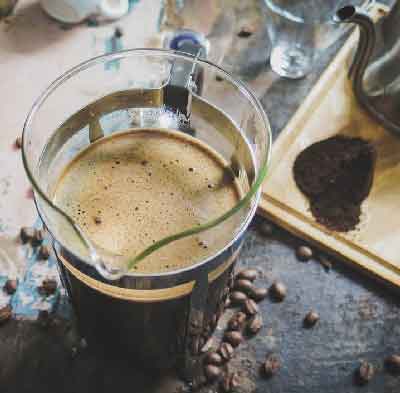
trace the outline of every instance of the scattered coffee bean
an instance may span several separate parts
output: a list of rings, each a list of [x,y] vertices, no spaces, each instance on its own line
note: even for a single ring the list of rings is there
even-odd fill
[[[226,331],[224,335],[224,341],[228,342],[229,343],[235,348],[240,345],[243,341],[243,337],[241,333],[238,331]]]
[[[56,291],[57,287],[57,283],[56,280],[52,279],[47,279],[43,280],[42,284],[38,289],[38,290],[41,295],[48,297],[47,296],[53,295]]]
[[[204,361],[205,364],[212,364],[218,366],[222,365],[223,361],[223,360],[220,354],[216,352],[210,352],[205,356]]]
[[[252,282],[257,278],[258,272],[256,269],[245,269],[240,271],[235,275],[236,280],[242,279],[251,281]]]
[[[232,317],[228,322],[228,329],[230,330],[239,331],[243,330],[244,326],[245,326],[246,320],[247,317],[245,313],[241,312],[237,312],[237,313],[232,316]]]
[[[234,284],[234,289],[243,292],[247,294],[252,291],[253,287],[253,283],[249,280],[243,279],[237,279]]]
[[[279,301],[279,302],[284,300],[287,294],[287,290],[285,285],[283,283],[276,281],[271,286],[269,291],[270,295],[275,301]]]
[[[263,370],[265,377],[269,378],[275,375],[279,370],[281,366],[281,364],[280,360],[278,356],[274,354],[270,354],[267,358],[263,365]]]
[[[234,349],[231,344],[227,342],[223,342],[220,346],[218,351],[224,361],[228,361],[233,358],[234,353]]]
[[[390,373],[394,375],[400,375],[400,355],[392,355],[388,357],[387,357],[385,361],[385,365],[387,370]]]
[[[253,287],[251,291],[249,291],[249,297],[256,301],[257,302],[261,301],[267,296],[268,292],[267,288],[261,288]]]
[[[101,217],[97,216],[95,216],[94,220],[95,224],[96,224],[98,225],[102,223],[102,221]]]
[[[50,256],[50,250],[49,246],[45,245],[41,245],[38,251],[38,258],[42,260],[47,260]]]
[[[316,325],[316,324],[319,320],[319,316],[317,312],[313,311],[311,311],[307,313],[304,319],[303,324],[306,328],[310,328]]]
[[[324,268],[327,272],[331,270],[332,266],[332,261],[325,256],[324,255],[320,255],[318,258],[318,259],[320,263]]]
[[[225,79],[221,76],[217,74],[215,77],[215,80],[219,82],[224,80]]]
[[[21,149],[22,145],[22,137],[20,136],[18,136],[15,141],[15,146],[17,149]]]
[[[9,295],[13,295],[16,291],[17,287],[17,280],[15,279],[8,279],[5,284],[3,288],[5,292]]]
[[[37,229],[34,231],[34,235],[31,241],[33,247],[37,247],[37,246],[41,245],[45,237],[45,231],[42,229]]]
[[[258,313],[259,309],[258,305],[251,299],[247,299],[244,304],[243,307],[244,312],[248,315],[254,315]]]
[[[206,366],[204,370],[205,374],[206,378],[207,376],[208,381],[212,382],[218,379],[221,375],[221,369],[217,366],[210,364]]]
[[[247,295],[245,293],[238,291],[233,291],[230,296],[230,298],[231,302],[235,305],[240,305],[244,303],[247,299]]]
[[[251,26],[243,26],[238,33],[238,37],[243,38],[247,38],[251,36],[254,32],[254,28]]]
[[[227,372],[224,376],[221,382],[220,387],[223,393],[228,393],[234,390],[238,387],[240,382],[239,377],[237,373],[233,373]]]
[[[309,261],[313,256],[313,253],[311,248],[303,245],[303,246],[298,247],[296,251],[296,255],[299,260],[305,262]]]
[[[262,235],[266,237],[269,237],[273,235],[274,230],[274,226],[269,222],[265,220],[262,220],[259,224],[257,228]]]
[[[373,365],[365,361],[363,362],[362,362],[356,374],[358,383],[362,385],[366,384],[373,378],[375,371]]]
[[[35,233],[35,229],[31,227],[22,227],[20,231],[20,237],[21,241],[23,244],[27,243],[31,241]]]
[[[10,305],[8,305],[0,309],[0,325],[2,325],[9,321],[11,319],[12,313],[12,309]]]
[[[257,314],[253,316],[249,323],[247,327],[247,330],[250,335],[254,335],[258,333],[261,329],[263,325],[263,321],[261,316],[258,314]]]

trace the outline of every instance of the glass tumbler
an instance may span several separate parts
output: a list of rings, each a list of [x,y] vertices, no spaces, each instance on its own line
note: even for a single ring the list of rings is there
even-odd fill
[[[58,78],[37,99],[26,120],[23,132],[23,163],[33,187],[35,200],[39,214],[52,236],[61,277],[77,315],[78,326],[89,345],[97,346],[158,370],[177,366],[189,379],[202,369],[198,359],[204,344],[213,331],[223,310],[232,280],[233,269],[245,232],[257,208],[271,150],[271,133],[268,120],[257,98],[239,81],[217,66],[205,60],[178,52],[150,49],[135,49],[97,57],[77,66]],[[242,192],[237,204],[216,216],[208,214],[205,207],[200,224],[178,233],[171,232],[159,239],[152,239],[140,250],[132,250],[132,255],[121,255],[118,250],[100,244],[53,200],[55,183],[68,164],[87,147],[128,129],[133,132],[148,129],[171,131],[211,148],[223,163],[227,174],[220,181],[239,184]],[[140,262],[145,268],[148,258],[167,258],[168,250],[181,248],[181,240],[202,238],[210,247],[202,257],[190,264],[175,268],[174,261],[167,261],[170,268],[162,271],[136,271],[131,267]],[[228,231],[229,236],[220,237]],[[118,168],[113,176],[118,177]],[[107,67],[111,61],[115,66]]]
[[[267,19],[267,28],[271,43],[270,64],[273,71],[283,77],[294,79],[302,78],[310,72],[319,53],[335,42],[347,30],[332,21],[337,9],[346,4],[343,0],[264,0]],[[352,4],[358,6],[362,4],[366,5],[373,2],[369,1],[353,0]]]

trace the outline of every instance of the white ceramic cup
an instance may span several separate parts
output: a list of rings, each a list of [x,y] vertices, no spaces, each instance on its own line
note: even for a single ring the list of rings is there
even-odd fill
[[[41,0],[41,7],[52,17],[66,23],[78,23],[90,16],[100,16],[103,18],[111,20],[118,19],[128,12],[129,8],[129,0]]]

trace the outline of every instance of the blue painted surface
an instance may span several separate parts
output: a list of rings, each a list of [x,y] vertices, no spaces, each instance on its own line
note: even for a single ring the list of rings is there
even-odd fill
[[[40,310],[47,310],[50,312],[55,312],[64,317],[69,318],[71,314],[71,308],[65,291],[60,282],[57,265],[54,254],[47,260],[40,260],[37,258],[38,248],[34,249],[30,246],[24,246],[24,250],[26,254],[26,267],[24,275],[18,278],[18,286],[16,291],[11,297],[2,292],[1,300],[3,305],[9,302],[12,307],[14,315],[18,318],[36,319]],[[55,294],[45,297],[39,293],[38,288],[46,277],[58,280],[58,286]],[[2,288],[9,277],[0,273],[0,287]],[[37,219],[35,227],[39,228],[42,226],[40,219]],[[49,239],[46,239],[43,244],[51,245]]]

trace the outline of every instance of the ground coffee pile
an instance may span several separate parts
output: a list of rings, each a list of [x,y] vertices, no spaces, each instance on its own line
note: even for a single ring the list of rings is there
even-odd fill
[[[309,198],[311,211],[317,222],[332,230],[343,232],[354,230],[360,220],[362,202],[368,195],[372,186],[376,155],[375,148],[368,142],[359,138],[354,138],[338,135],[316,143],[303,150],[295,160],[293,171],[295,181],[300,190]]]

